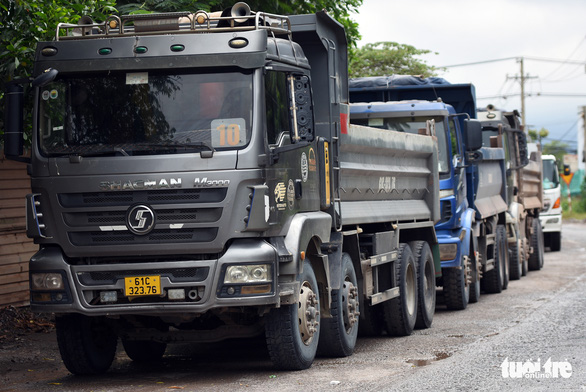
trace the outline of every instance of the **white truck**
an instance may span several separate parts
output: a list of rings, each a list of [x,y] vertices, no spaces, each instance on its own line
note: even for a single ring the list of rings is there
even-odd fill
[[[540,220],[544,235],[544,245],[554,251],[559,251],[561,248],[562,226],[561,188],[556,159],[554,155],[542,155],[543,171],[543,189],[544,207],[540,215]]]

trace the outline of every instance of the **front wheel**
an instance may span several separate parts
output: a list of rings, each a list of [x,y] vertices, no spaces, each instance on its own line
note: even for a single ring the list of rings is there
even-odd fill
[[[517,233],[517,239],[515,243],[510,248],[511,253],[509,274],[511,280],[519,280],[522,275],[523,263],[522,242]]]
[[[485,273],[481,281],[483,289],[488,293],[501,293],[505,286],[507,262],[507,256],[506,231],[504,225],[497,225],[494,248],[494,268],[491,270]]]
[[[72,373],[78,375],[87,375],[98,374],[106,372],[112,363],[116,352],[117,342],[117,336],[104,317],[88,316],[77,314],[56,316],[56,333],[59,350],[65,366]]]
[[[480,281],[480,272],[482,269],[482,262],[481,264],[482,257],[485,257],[486,253],[486,249],[482,250],[479,248],[484,245],[485,241],[479,241],[477,237],[472,237],[470,247],[470,269],[471,281],[469,293],[469,303],[477,303],[479,300],[481,292]]]
[[[542,228],[539,219],[535,218],[532,221],[532,226],[530,242],[533,252],[530,256],[528,262],[528,266],[529,270],[539,270],[543,267],[544,263],[544,242]]]
[[[344,357],[352,355],[357,339],[360,313],[359,304],[358,286],[356,274],[350,255],[346,253],[343,253],[341,262],[342,266],[342,287],[336,290],[332,290],[331,297],[331,318],[322,318],[321,328],[322,332],[319,340],[318,351],[320,355],[336,357]]]
[[[396,298],[383,302],[384,322],[388,334],[392,336],[407,336],[411,334],[414,328],[417,317],[418,294],[417,285],[417,270],[414,257],[410,246],[405,243],[401,243],[399,249],[399,255],[395,263],[396,276],[398,277],[398,282],[400,295]]]
[[[298,277],[300,284],[297,303],[289,305],[283,305],[279,308],[272,309],[266,317],[265,331],[267,347],[273,364],[279,369],[286,370],[300,370],[309,368],[312,364],[315,357],[319,341],[320,327],[320,304],[318,287],[315,274],[309,261],[305,260],[303,266],[303,270]]]

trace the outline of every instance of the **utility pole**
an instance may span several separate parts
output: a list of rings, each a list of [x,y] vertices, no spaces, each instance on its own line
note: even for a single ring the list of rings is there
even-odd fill
[[[520,76],[516,76],[510,77],[507,74],[507,79],[512,79],[520,81],[521,91],[521,107],[522,125],[524,126],[526,125],[525,112],[525,83],[527,79],[536,79],[538,76],[533,76],[525,75],[524,68],[524,59],[525,58],[521,57],[516,60],[520,63]],[[529,129],[526,127],[525,132]]]

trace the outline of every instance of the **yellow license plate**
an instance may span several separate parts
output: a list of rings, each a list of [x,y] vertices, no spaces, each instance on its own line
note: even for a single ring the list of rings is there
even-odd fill
[[[161,293],[160,276],[141,276],[137,277],[125,277],[125,295],[129,297],[142,296],[156,295],[160,295]]]

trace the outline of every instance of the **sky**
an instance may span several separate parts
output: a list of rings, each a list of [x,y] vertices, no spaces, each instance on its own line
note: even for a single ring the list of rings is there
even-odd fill
[[[583,135],[584,125],[579,113],[586,104],[586,0],[365,0],[358,13],[351,16],[358,24],[362,39],[358,46],[381,41],[392,41],[439,53],[418,56],[428,64],[440,67],[511,58],[506,60],[474,65],[450,67],[438,74],[452,83],[471,83],[475,85],[478,107],[484,107],[489,103],[506,110],[521,109],[520,86],[520,57],[524,57],[525,89],[525,112],[526,122],[530,129],[547,129],[550,133],[544,143],[555,139],[564,141],[576,150],[578,134]]]

